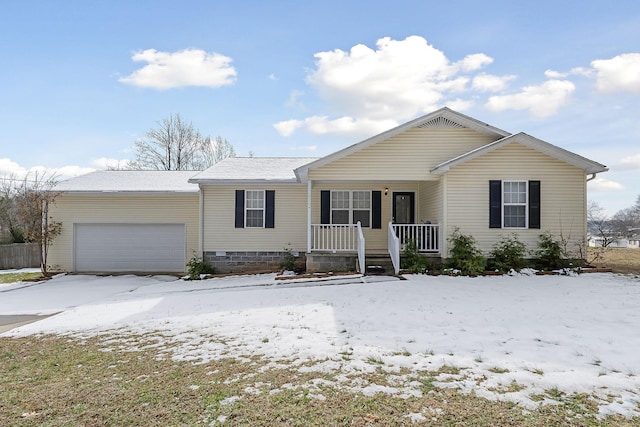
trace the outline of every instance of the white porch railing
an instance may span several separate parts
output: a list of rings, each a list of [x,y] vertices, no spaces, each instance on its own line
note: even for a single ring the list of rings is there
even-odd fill
[[[312,244],[311,251],[345,252],[355,252],[358,248],[358,244],[357,225],[346,225],[311,224],[311,240]]]
[[[358,256],[358,265],[361,273],[365,274],[366,265],[365,262],[365,239],[362,231],[361,222],[354,225],[346,225],[311,224],[311,251],[324,251],[336,253],[339,252],[356,252]]]
[[[439,224],[392,224],[394,233],[398,238],[402,246],[412,239],[416,243],[418,251],[423,252],[430,252],[435,253],[439,252]]]
[[[359,270],[361,274],[366,274],[365,253],[365,239],[363,234],[361,224],[359,220],[356,225],[358,242],[357,243],[358,260],[359,264]]]
[[[388,250],[393,266],[395,274],[398,275],[400,268],[400,241],[396,234],[396,233],[391,222],[389,222],[388,229]]]

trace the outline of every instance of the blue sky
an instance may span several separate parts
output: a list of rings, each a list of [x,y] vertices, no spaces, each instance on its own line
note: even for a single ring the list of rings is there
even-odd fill
[[[205,135],[221,136],[233,144],[239,156],[322,156],[445,105],[513,133],[522,131],[607,165],[611,169],[589,184],[589,198],[600,203],[611,214],[634,203],[640,192],[640,1],[539,1],[535,2],[487,1],[304,2],[300,1],[36,1],[4,2],[0,16],[0,120],[0,176],[48,168],[69,176],[131,159],[133,142],[166,116],[178,112]]]

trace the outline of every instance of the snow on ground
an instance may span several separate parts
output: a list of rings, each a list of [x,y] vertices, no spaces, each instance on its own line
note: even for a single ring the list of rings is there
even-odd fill
[[[464,278],[411,275],[404,281],[391,278],[349,276],[331,280],[308,282],[276,281],[274,275],[238,276],[191,282],[180,281],[168,277],[96,276],[63,276],[29,287],[4,287],[0,292],[0,314],[34,314],[64,311],[58,315],[9,331],[6,336],[54,333],[82,336],[102,334],[115,336],[122,345],[132,347],[149,344],[126,338],[142,332],[159,341],[158,348],[177,359],[201,363],[224,357],[266,356],[273,364],[287,363],[305,371],[334,374],[336,386],[368,394],[380,392],[403,396],[420,395],[418,378],[438,370],[435,384],[442,387],[454,387],[492,399],[510,400],[532,409],[544,396],[543,403],[553,403],[555,394],[589,393],[599,402],[601,415],[616,413],[640,417],[640,278],[609,274],[586,274],[578,276],[515,276]],[[391,373],[391,384],[371,384],[359,377],[380,368]]]

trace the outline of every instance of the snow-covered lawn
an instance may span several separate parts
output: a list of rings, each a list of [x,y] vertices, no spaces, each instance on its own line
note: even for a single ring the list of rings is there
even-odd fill
[[[640,417],[640,278],[609,274],[586,274],[578,276],[513,276],[470,278],[407,276],[408,281],[389,278],[352,276],[334,280],[311,282],[276,281],[274,275],[238,276],[191,282],[179,281],[168,277],[96,276],[61,276],[44,283],[28,286],[17,284],[0,289],[0,314],[44,314],[62,311],[59,315],[9,331],[5,336],[53,333],[81,336],[101,334],[117,337],[129,346],[146,345],[126,338],[141,333],[160,339],[159,349],[174,358],[203,363],[220,357],[258,355],[268,358],[274,364],[287,363],[306,371],[332,372],[336,386],[365,393],[382,392],[408,396],[421,394],[415,376],[439,370],[435,384],[441,387],[454,387],[492,399],[511,400],[529,409],[540,403],[553,403],[553,396],[576,393],[589,393],[599,402],[601,415],[614,413]],[[381,368],[395,376],[394,386],[373,384],[358,379],[358,373],[374,372]]]

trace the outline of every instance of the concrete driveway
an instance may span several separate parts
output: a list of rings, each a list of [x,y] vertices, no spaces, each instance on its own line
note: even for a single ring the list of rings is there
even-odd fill
[[[1,334],[17,327],[41,320],[52,315],[0,315],[0,334]]]
[[[133,291],[141,287],[166,282],[175,281],[176,277],[164,276],[143,277],[135,276],[111,276],[71,275],[54,278],[48,281],[29,283],[14,283],[0,288],[0,334],[23,325],[38,321],[72,308],[82,305],[116,297],[117,295]]]

